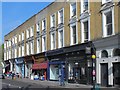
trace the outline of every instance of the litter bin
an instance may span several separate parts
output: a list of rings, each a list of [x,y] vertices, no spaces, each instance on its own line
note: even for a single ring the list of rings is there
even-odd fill
[[[42,81],[46,80],[45,79],[43,75],[42,77]]]
[[[100,85],[99,84],[95,84],[95,90],[100,90]]]

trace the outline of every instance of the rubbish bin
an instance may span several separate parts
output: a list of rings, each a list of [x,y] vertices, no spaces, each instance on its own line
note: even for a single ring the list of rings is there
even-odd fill
[[[95,90],[100,90],[100,85],[99,84],[95,84]]]

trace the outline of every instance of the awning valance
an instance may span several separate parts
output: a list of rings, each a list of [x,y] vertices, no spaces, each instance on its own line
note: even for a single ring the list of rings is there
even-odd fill
[[[33,64],[32,68],[33,70],[40,69],[47,69],[48,65],[48,62],[44,62],[42,63],[36,64],[38,63]]]

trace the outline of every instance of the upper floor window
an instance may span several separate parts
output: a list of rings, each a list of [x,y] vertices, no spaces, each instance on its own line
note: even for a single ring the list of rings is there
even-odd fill
[[[76,29],[76,25],[72,26],[71,27],[71,45],[76,44],[77,40]]]
[[[64,23],[63,22],[63,9],[59,11],[58,12],[58,24]]]
[[[43,36],[42,39],[42,52],[46,51],[46,36]]]
[[[12,43],[12,45],[15,44],[15,38],[13,36],[12,41],[11,45]]]
[[[90,40],[90,30],[89,23],[89,19],[87,20],[82,22],[82,42],[86,42]]]
[[[24,56],[24,45],[22,45],[22,56]]]
[[[22,32],[22,42],[24,39],[24,32]]]
[[[37,53],[40,53],[40,38],[37,38]]]
[[[55,27],[55,15],[54,13],[51,17],[51,27]]]
[[[102,17],[103,23],[103,37],[106,37],[114,34],[113,21],[114,20],[113,17],[114,19],[112,12],[113,14],[112,10],[107,10],[109,11],[103,12],[103,19]]]
[[[107,2],[112,2],[114,0],[102,0],[102,4],[109,3]]]
[[[89,2],[88,0],[82,0],[81,3],[81,13],[82,13],[88,10]]]
[[[30,36],[30,30],[29,28],[26,32],[26,38],[29,38]]]
[[[43,20],[42,21],[42,30],[46,29],[46,19],[45,19]]]
[[[40,30],[40,23],[39,21],[36,25],[37,29],[36,31],[39,32]]]
[[[71,9],[71,17],[75,16],[76,14],[76,3],[72,3],[74,4],[71,4],[70,11]]]
[[[17,36],[15,36],[15,43],[17,43]]]
[[[64,38],[63,33],[63,29],[59,29],[61,30],[58,30],[58,48],[59,48],[63,47],[64,43],[63,45],[64,42],[64,40],[63,36]]]
[[[19,33],[19,43],[21,40],[21,35]]]
[[[32,37],[34,33],[34,27],[32,27],[34,26],[30,27],[30,37]]]
[[[55,33],[51,33],[51,50],[54,49],[55,49]]]
[[[30,42],[31,54],[34,54],[34,42],[32,42],[34,41]]]

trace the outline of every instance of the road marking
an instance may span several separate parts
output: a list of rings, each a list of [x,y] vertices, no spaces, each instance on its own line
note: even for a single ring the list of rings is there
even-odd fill
[[[14,87],[21,88],[20,86],[13,85],[6,83],[1,83],[3,84]]]

